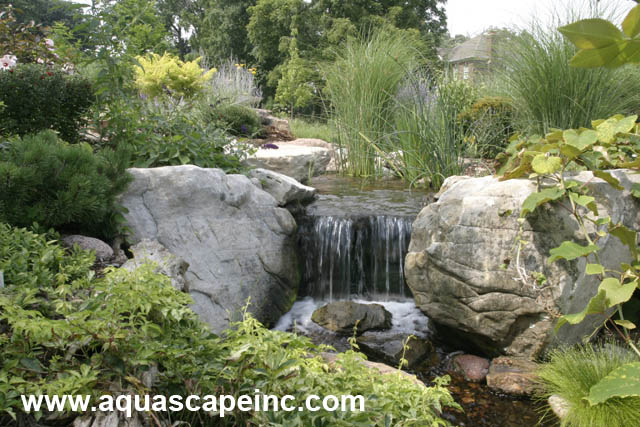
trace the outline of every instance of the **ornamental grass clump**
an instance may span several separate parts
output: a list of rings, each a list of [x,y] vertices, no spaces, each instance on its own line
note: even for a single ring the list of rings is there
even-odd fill
[[[510,99],[514,108],[514,122],[516,130],[524,133],[544,135],[553,129],[575,129],[588,126],[594,118],[609,117],[615,114],[631,114],[640,110],[640,71],[637,67],[605,68],[577,68],[570,65],[570,60],[577,51],[576,47],[556,30],[558,26],[568,22],[559,11],[555,17],[556,25],[545,26],[535,23],[505,44],[502,52],[497,52],[496,68],[500,94]],[[602,16],[606,12],[592,9],[590,16]],[[575,16],[568,19],[575,20]]]
[[[379,32],[366,39],[353,40],[346,43],[334,62],[325,68],[324,73],[326,84],[325,92],[331,107],[330,115],[336,129],[336,139],[338,146],[346,151],[346,157],[339,162],[345,165],[344,170],[348,175],[359,176],[371,176],[380,175],[382,171],[382,162],[378,161],[378,148],[393,131],[395,113],[397,105],[395,97],[409,70],[413,69],[417,63],[417,52],[412,41],[398,34],[387,34]]]
[[[427,183],[434,189],[438,189],[446,177],[462,173],[462,156],[465,149],[464,140],[467,133],[458,118],[459,114],[475,101],[475,90],[469,85],[462,81],[449,80],[445,78],[435,81],[429,77],[416,74],[409,77],[406,84],[409,89],[404,89],[397,98],[397,111],[395,115],[394,132],[390,147],[385,151],[399,153],[395,159],[389,159],[389,163],[394,165],[394,171],[413,186],[420,181]]]
[[[612,342],[606,342],[602,344],[589,344],[555,350],[550,353],[548,362],[542,365],[538,375],[542,385],[542,391],[539,397],[546,400],[552,395],[558,396],[566,401],[568,408],[566,415],[561,421],[560,426],[587,427],[603,426],[614,427],[640,426],[640,396],[612,398],[592,406],[588,400],[592,388],[616,369],[628,363],[637,362],[638,358],[633,352]]]

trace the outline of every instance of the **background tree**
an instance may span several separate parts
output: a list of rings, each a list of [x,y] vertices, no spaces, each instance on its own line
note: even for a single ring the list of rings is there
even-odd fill
[[[211,61],[218,62],[233,57],[244,63],[251,62],[251,46],[247,32],[247,27],[250,18],[248,8],[256,4],[256,0],[201,0],[195,2],[189,16],[190,23],[193,27],[194,33],[191,39],[193,50],[205,55]]]

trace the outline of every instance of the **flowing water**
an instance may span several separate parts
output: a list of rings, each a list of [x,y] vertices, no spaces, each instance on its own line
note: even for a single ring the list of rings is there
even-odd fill
[[[298,228],[298,241],[303,267],[303,280],[298,300],[290,311],[281,318],[275,329],[300,333],[310,337],[317,344],[329,344],[339,351],[348,349],[347,340],[315,324],[311,319],[313,311],[330,301],[353,300],[363,303],[378,302],[392,314],[392,329],[374,333],[383,339],[412,334],[418,337],[436,340],[429,327],[430,320],[415,306],[411,293],[404,280],[404,261],[411,235],[411,226],[418,212],[433,199],[428,193],[420,191],[407,191],[401,183],[387,182],[374,187],[365,181],[339,177],[319,177],[311,183],[319,192],[318,198],[297,216]],[[450,389],[455,398],[465,409],[464,415],[446,408],[443,415],[455,425],[468,426],[506,426],[521,427],[535,425],[538,417],[533,402],[495,395],[485,385],[468,383],[454,374]],[[448,365],[443,362],[438,366],[415,373],[427,383],[435,376],[447,373]],[[438,349],[441,360],[446,361],[453,350]]]

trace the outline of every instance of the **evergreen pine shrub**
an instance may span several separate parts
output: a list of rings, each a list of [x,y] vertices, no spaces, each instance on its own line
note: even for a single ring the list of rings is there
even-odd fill
[[[90,82],[81,76],[68,74],[59,69],[37,64],[18,64],[13,69],[0,71],[0,102],[6,105],[0,119],[0,135],[24,135],[50,129],[57,130],[64,141],[75,142],[79,140],[79,129],[86,124],[86,115],[95,98]]]
[[[45,131],[35,135],[15,138],[5,143],[0,155],[0,220],[16,226],[30,226],[35,222],[41,226],[78,232],[83,232],[107,238],[117,231],[117,217],[116,196],[125,189],[131,177],[124,172],[128,162],[128,154],[122,150],[115,152],[107,149],[95,154],[88,145],[70,145],[58,139],[53,131]]]

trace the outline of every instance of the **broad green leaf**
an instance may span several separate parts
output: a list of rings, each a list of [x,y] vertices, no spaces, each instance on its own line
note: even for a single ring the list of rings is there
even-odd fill
[[[614,177],[609,173],[604,171],[600,171],[596,170],[597,171],[593,171],[594,176],[598,178],[602,179],[608,183],[613,187],[618,190],[624,190],[624,187],[620,185],[620,184],[619,180]]]
[[[624,35],[617,27],[607,20],[595,18],[597,19],[589,19],[581,20],[571,24],[558,28],[559,31],[580,49],[592,49],[601,48],[623,39]]]
[[[610,308],[623,303],[629,300],[633,294],[636,288],[637,282],[632,282],[622,285],[618,279],[614,278],[605,278],[599,286],[599,292],[604,290],[605,296],[605,304],[607,308]]]
[[[600,142],[607,143],[611,143],[615,141],[616,130],[616,126],[617,120],[613,119],[608,119],[602,123],[597,126],[598,138]]]
[[[631,188],[631,193],[634,197],[639,198],[640,198],[640,184],[638,183],[634,183]]]
[[[532,212],[539,206],[545,203],[559,199],[564,196],[565,190],[558,186],[548,188],[544,189],[538,192],[533,193],[528,196],[523,203],[522,209],[519,217],[525,217],[528,213]]]
[[[605,271],[604,267],[600,264],[587,264],[586,267],[585,271],[587,275],[591,275],[604,274]]]
[[[542,175],[551,174],[561,169],[562,165],[562,161],[560,157],[554,156],[548,156],[544,154],[539,154],[534,157],[531,164],[532,167],[535,172]]]
[[[587,208],[597,216],[598,212],[594,197],[590,196],[583,195],[573,192],[569,192],[569,196],[571,200],[575,203],[579,205]]]
[[[564,241],[560,246],[550,250],[550,256],[547,262],[551,263],[559,259],[565,259],[569,261],[594,253],[600,249],[597,245],[592,244],[587,246],[582,246],[571,241]]]
[[[583,68],[605,67],[610,68],[614,68],[623,65],[630,60],[630,56],[632,52],[629,48],[630,41],[626,40],[622,40],[600,48],[588,49],[579,50],[569,62],[571,66]]]
[[[628,37],[632,38],[640,34],[640,5],[637,5],[630,11],[622,23],[622,27],[623,31]]]
[[[578,132],[572,129],[564,131],[563,136],[565,143],[571,146],[576,148],[581,151],[583,151],[597,142],[598,138],[598,133],[593,130],[586,130],[579,134]]]
[[[632,330],[636,328],[636,325],[632,322],[628,320],[615,320],[614,323],[627,329]]]
[[[589,396],[586,398],[591,406],[599,404],[615,397],[621,398],[630,397],[636,397],[640,396],[640,362],[631,362],[623,365],[611,372],[597,383],[591,387]]]
[[[619,238],[622,243],[629,248],[632,254],[634,259],[637,259],[637,232],[630,229],[621,224],[617,224],[617,225],[609,227],[609,233],[614,236]]]
[[[619,120],[616,126],[617,133],[627,133],[631,131],[635,125],[638,117],[637,115],[632,115]]]
[[[601,290],[598,294],[591,299],[588,304],[582,312],[562,316],[556,325],[555,330],[557,331],[563,324],[568,323],[573,325],[581,323],[587,315],[594,314],[603,314],[607,310],[606,301],[606,296],[605,291]]]
[[[572,160],[577,157],[581,154],[581,150],[578,149],[570,145],[565,144],[560,147],[560,153],[566,157],[570,160]]]

